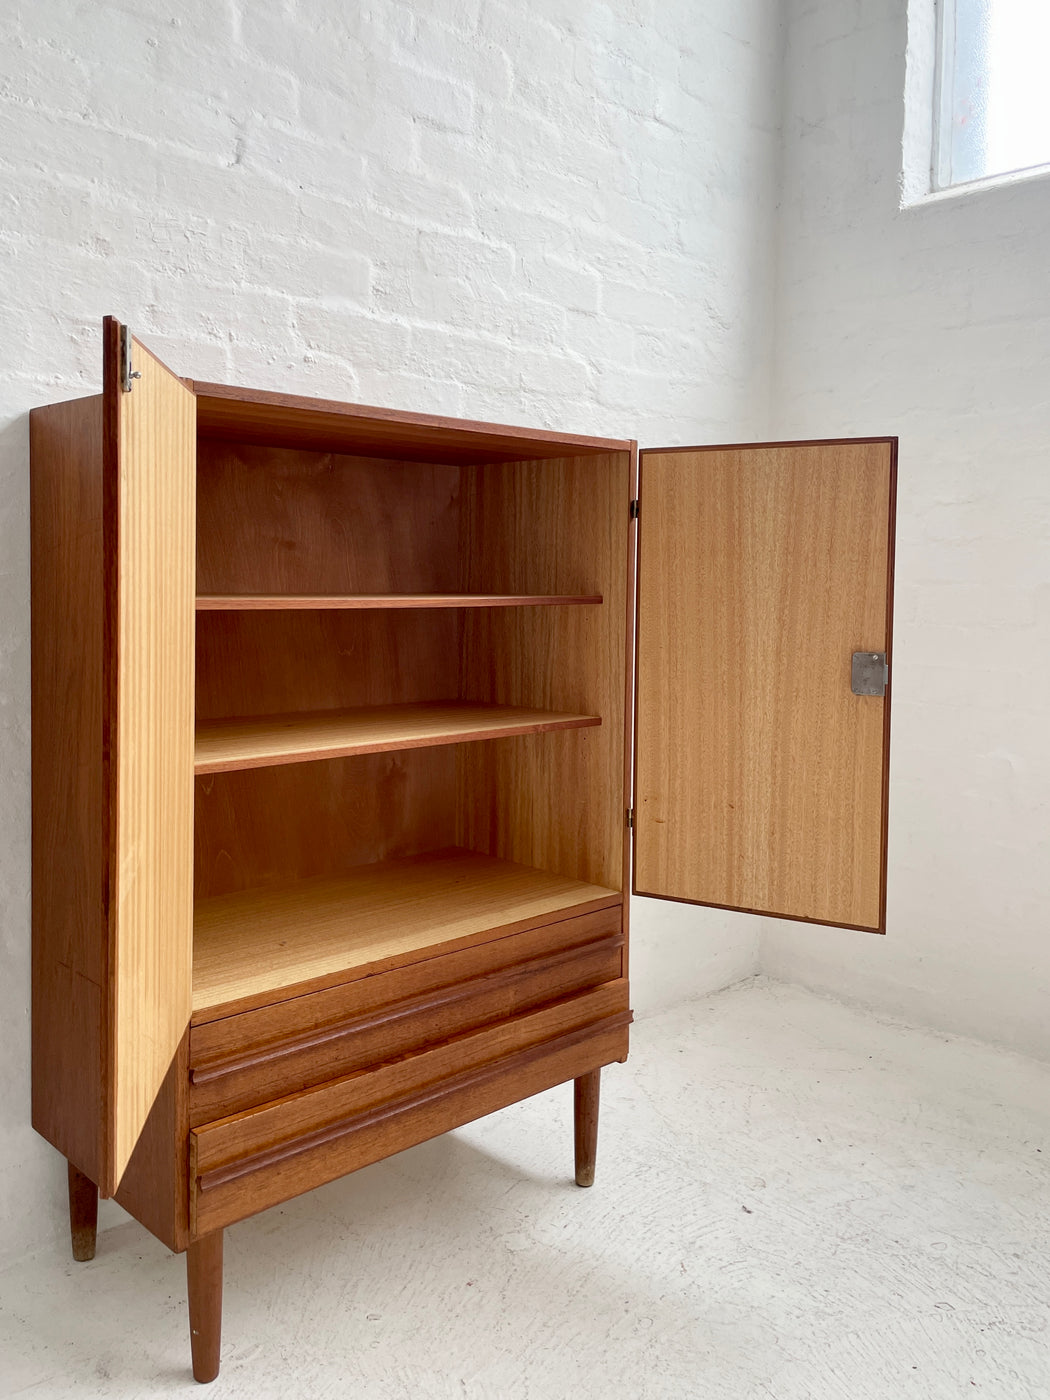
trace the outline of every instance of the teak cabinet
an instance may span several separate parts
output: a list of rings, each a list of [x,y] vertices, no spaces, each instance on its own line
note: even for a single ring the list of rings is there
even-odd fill
[[[880,931],[884,928],[888,697],[880,694],[889,647],[895,440],[873,439],[636,452],[635,444],[373,409],[180,380],[111,318],[104,325],[104,392],[32,412],[34,1124],[68,1159],[74,1254],[91,1258],[98,1193],[114,1197],[173,1250],[187,1252],[194,1375],[208,1381],[218,1372],[223,1227],[322,1183],[561,1082],[576,1081],[576,1181],[593,1181],[600,1068],[627,1057],[627,892]]]

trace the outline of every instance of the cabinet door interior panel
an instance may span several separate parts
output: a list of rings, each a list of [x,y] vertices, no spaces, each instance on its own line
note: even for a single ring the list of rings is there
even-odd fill
[[[107,416],[106,511],[108,697],[111,871],[109,886],[112,960],[110,1150],[105,1186],[111,1192],[118,1183],[188,1025],[191,1006],[190,932],[192,921],[194,643],[195,401],[185,385],[136,342],[132,361],[139,376],[129,393],[120,388],[119,339],[111,334],[107,357],[106,406]]]
[[[851,693],[851,653],[888,651],[895,451],[889,440],[642,453],[638,622],[635,888],[636,892],[874,930],[883,928],[885,888],[885,782],[888,735],[888,699]]]

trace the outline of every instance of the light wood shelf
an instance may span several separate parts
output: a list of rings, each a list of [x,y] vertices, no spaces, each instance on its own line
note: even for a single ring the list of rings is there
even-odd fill
[[[197,723],[194,767],[197,775],[396,750],[425,747],[601,725],[599,716],[566,713],[504,705],[444,701],[202,721]]]
[[[430,593],[408,594],[389,593],[340,595],[318,594],[203,594],[196,597],[197,612],[325,610],[429,609],[593,605],[602,604],[602,595],[541,595],[462,593]]]
[[[436,853],[361,867],[340,878],[303,881],[277,888],[250,890],[196,901],[194,920],[193,1003],[195,1016],[215,1007],[260,996],[272,1000],[273,992],[320,979],[348,980],[470,944],[535,923],[551,922],[549,915],[571,917],[621,902],[617,891],[456,848]]]

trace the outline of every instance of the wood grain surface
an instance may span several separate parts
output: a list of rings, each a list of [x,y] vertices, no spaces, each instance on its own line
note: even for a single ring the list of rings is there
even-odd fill
[[[507,1054],[587,1026],[627,1009],[625,984],[615,981],[498,1023],[451,1038],[414,1055],[392,1057],[363,1073],[351,1074],[195,1130],[196,1173],[217,1172],[258,1152],[270,1152],[277,1141],[289,1142],[345,1118],[354,1116],[390,1100],[404,1097],[468,1069],[498,1060]]]
[[[599,1119],[601,1072],[600,1068],[574,1079],[574,1140],[575,1180],[577,1185],[585,1188],[593,1185],[595,1177]]]
[[[324,595],[460,593],[460,469],[459,465],[398,461],[338,453],[203,439],[199,444],[197,585],[198,594],[287,594]]]
[[[253,611],[330,610],[426,609],[584,605],[594,605],[602,603],[601,595],[578,596],[446,593],[406,594],[311,595],[289,594],[207,594],[197,596],[196,611]]]
[[[108,939],[103,900],[106,849],[103,837],[103,403],[101,395],[35,409],[30,416],[32,699],[32,1125],[94,1183],[105,1177],[105,1065],[108,1060]]]
[[[314,1138],[280,1146],[271,1157],[260,1155],[244,1173],[210,1180],[208,1191],[194,1193],[196,1229],[204,1229],[238,1220],[365,1166],[598,1068],[626,1059],[631,1012],[625,1010],[602,1021],[531,1046],[495,1062],[458,1075],[410,1097],[384,1104],[361,1116],[320,1131]]]
[[[98,1189],[94,1182],[82,1173],[70,1161],[67,1165],[67,1181],[72,1255],[75,1262],[87,1262],[94,1259],[96,1250],[98,1205],[99,1196]]]
[[[291,764],[198,776],[195,785],[195,894],[200,898],[325,876],[332,879],[364,864],[419,855],[446,847],[455,841],[457,747],[445,745],[300,764]]]
[[[316,1029],[255,1046],[243,1043],[227,1057],[195,1064],[191,1070],[190,1121],[195,1126],[422,1049],[451,1037],[495,1023],[567,996],[619,978],[621,970],[622,935],[618,932],[580,947],[541,956],[462,980],[458,984],[417,994]]]
[[[250,891],[198,901],[195,912],[193,1001],[196,1012],[293,987],[336,973],[348,981],[351,968],[364,975],[454,947],[564,912],[583,913],[621,900],[617,891],[470,852],[454,850],[426,857],[364,866],[337,880],[304,881],[284,888]]]
[[[216,1230],[193,1241],[188,1247],[186,1259],[188,1306],[193,1377],[200,1383],[209,1383],[217,1377],[220,1367],[223,1282],[223,1248],[224,1238],[222,1230]]]
[[[371,407],[196,381],[191,385],[198,398],[198,423],[203,437],[303,448],[317,448],[368,455],[451,463],[481,463],[626,450],[627,442]]]
[[[197,1232],[225,1224],[553,1085],[624,1055],[629,1014],[625,983],[619,981],[358,1075],[353,1075],[194,1131],[191,1135],[192,1220]]]
[[[586,914],[566,917],[543,915],[543,922],[509,933],[498,933],[450,951],[433,950],[433,955],[364,975],[352,968],[347,979],[319,990],[270,1000],[249,1011],[218,1006],[207,1020],[204,1013],[196,1014],[190,1034],[191,1065],[209,1067],[299,1038],[323,1034],[335,1026],[398,1001],[425,994],[437,994],[485,974],[499,973],[542,957],[555,957],[621,935],[622,907],[616,903]]]
[[[185,1250],[188,1239],[188,1181],[186,1167],[188,1152],[189,1113],[189,1031],[184,1035],[133,1151],[113,1199],[173,1252]]]
[[[348,710],[214,720],[197,724],[194,766],[198,774],[466,742],[600,725],[600,716],[560,713],[517,706],[435,701],[426,703],[361,707]]]
[[[111,1151],[105,1188],[112,1192],[121,1177],[189,1023],[191,1013],[194,657],[195,407],[191,391],[136,341],[133,366],[141,375],[129,394],[121,391],[115,365],[108,363],[105,394],[116,417],[116,457],[106,464],[107,520],[111,622],[108,632],[112,761],[109,770],[112,854],[110,888],[113,1086],[110,1108]],[[116,346],[107,344],[107,360],[112,361]]]
[[[482,701],[519,704],[602,716],[602,727],[566,734],[528,736],[508,744],[477,746],[460,752],[460,845],[618,889],[622,887],[626,795],[624,762],[627,586],[631,458],[625,453],[493,466],[464,472],[465,585],[514,592],[600,592],[604,602],[595,608],[470,611],[464,615],[463,697]]]
[[[887,649],[894,449],[891,440],[642,453],[637,675],[636,888],[639,893],[878,930],[884,919],[884,764],[888,738],[885,700],[851,694],[851,653]]]

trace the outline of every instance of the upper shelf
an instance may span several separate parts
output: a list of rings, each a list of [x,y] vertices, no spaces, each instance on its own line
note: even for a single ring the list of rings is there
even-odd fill
[[[197,611],[256,611],[484,608],[600,604],[602,595],[540,595],[425,593],[421,594],[362,594],[346,595],[218,594],[198,595],[196,602]]]
[[[194,767],[197,774],[239,770],[388,751],[426,747],[601,725],[600,717],[502,705],[445,701],[202,721],[197,724]]]

